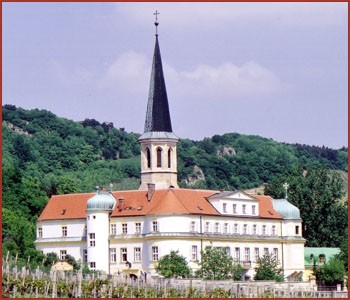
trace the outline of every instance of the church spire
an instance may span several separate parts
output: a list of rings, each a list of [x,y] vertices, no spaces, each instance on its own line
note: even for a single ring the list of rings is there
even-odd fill
[[[158,39],[158,33],[157,28],[159,24],[157,17],[158,13],[156,10],[156,19],[155,23],[156,29],[156,35],[155,45],[152,68],[150,84],[146,117],[145,123],[144,132],[172,132],[172,128],[166,89],[163,71],[160,51]]]

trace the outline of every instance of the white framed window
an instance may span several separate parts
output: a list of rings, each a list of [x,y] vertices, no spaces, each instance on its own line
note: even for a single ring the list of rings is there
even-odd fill
[[[88,258],[87,254],[88,255],[87,253],[87,249],[83,249],[83,256],[82,254],[83,258],[83,262],[86,263],[88,260],[87,256]]]
[[[274,225],[272,225],[271,235],[275,236],[277,234],[276,231],[276,226]]]
[[[135,247],[134,250],[134,262],[141,262],[141,248],[139,247]]]
[[[67,226],[62,226],[62,237],[67,237]]]
[[[229,228],[228,223],[224,223],[224,225],[223,230],[225,234],[227,234],[229,230]]]
[[[95,233],[90,233],[89,236],[90,242],[89,240],[90,247],[95,247]]]
[[[260,257],[259,248],[255,247],[257,248],[254,248],[254,252],[255,260],[256,262],[259,258]]]
[[[220,227],[218,222],[216,222],[215,225],[215,233],[219,233],[220,229],[219,231],[220,228],[218,227]]]
[[[266,235],[267,233],[267,227],[268,226],[264,225],[262,227],[262,235]]]
[[[240,261],[240,248],[239,247],[235,247],[234,258],[235,261],[238,262]]]
[[[242,206],[242,213],[245,214],[246,214],[246,206],[244,203]]]
[[[233,214],[237,214],[237,204],[233,204]]]
[[[128,232],[128,228],[127,223],[122,223],[122,234],[127,234]]]
[[[248,234],[248,226],[249,225],[245,224],[243,226],[243,234]]]
[[[117,259],[116,248],[110,248],[110,262],[112,263],[116,263],[117,261]]]
[[[250,248],[246,247],[244,251],[244,258],[246,262],[250,261]]]
[[[88,235],[87,234],[87,226],[85,224],[84,229],[84,236]]]
[[[111,224],[111,233],[112,235],[116,235],[117,233],[117,228],[116,224]]]
[[[232,255],[231,254],[231,250],[229,246],[224,248],[228,256]]]
[[[60,250],[60,260],[65,260],[67,254],[67,250]]]
[[[205,225],[205,232],[208,233],[210,232],[210,222],[206,222]]]
[[[123,248],[125,247],[121,248],[120,249],[120,260],[123,264],[123,262],[127,262],[128,261],[127,256],[127,248]]]
[[[152,261],[158,261],[159,257],[159,253],[158,246],[152,246]]]
[[[234,225],[234,233],[237,234],[239,233],[238,225],[236,222]]]
[[[39,227],[38,230],[38,237],[41,238],[43,237],[43,234],[42,227]]]
[[[223,213],[227,213],[227,204],[225,203],[223,203]]]
[[[252,205],[252,214],[255,215],[256,215],[256,205]]]
[[[269,249],[268,248],[264,248],[264,255],[268,255],[269,253]]]
[[[299,227],[297,224],[295,227],[295,234],[298,235],[299,235]]]
[[[158,232],[159,228],[158,230],[158,222],[157,221],[153,221],[152,224],[152,231],[154,232]]]
[[[91,269],[95,269],[96,267],[96,263],[94,262],[90,262],[90,267]]]
[[[137,233],[141,233],[141,224],[142,223],[138,222],[136,223],[135,224],[135,232]]]
[[[197,259],[197,254],[198,248],[197,250],[197,245],[192,245],[191,258],[192,261],[196,261]]]
[[[255,224],[253,224],[253,230],[252,234],[255,235],[257,234],[257,225]]]
[[[276,260],[277,262],[279,258],[278,257],[278,248],[273,248],[273,255],[275,256]]]
[[[195,221],[191,221],[190,230],[191,232],[195,232],[196,230],[196,222]]]

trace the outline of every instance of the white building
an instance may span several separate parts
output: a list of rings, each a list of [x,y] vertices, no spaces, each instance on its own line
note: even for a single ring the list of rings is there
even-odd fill
[[[177,138],[172,131],[169,109],[157,34],[156,38],[144,134],[139,139],[141,146],[141,182],[139,190],[106,192],[102,190],[92,193],[57,195],[51,198],[37,221],[37,232],[36,247],[45,253],[56,252],[62,260],[68,254],[85,263],[92,269],[102,270],[108,273],[123,272],[137,277],[145,272],[151,275],[155,274],[155,266],[158,259],[174,250],[185,256],[191,268],[195,270],[199,268],[200,253],[206,246],[225,247],[235,261],[241,263],[244,269],[244,279],[253,279],[256,258],[268,252],[276,255],[281,265],[285,279],[291,279],[301,276],[304,270],[304,241],[301,230],[301,220],[299,210],[285,199],[276,200],[267,196],[249,195],[240,191],[219,191],[180,189],[177,184]]]

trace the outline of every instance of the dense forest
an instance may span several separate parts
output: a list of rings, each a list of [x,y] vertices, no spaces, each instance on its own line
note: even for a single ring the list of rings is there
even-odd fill
[[[113,190],[137,189],[139,185],[140,171],[140,148],[137,142],[139,134],[126,132],[123,128],[114,128],[113,123],[87,119],[81,122],[76,122],[59,117],[48,111],[39,109],[27,110],[11,105],[3,105],[2,111],[2,181],[3,253],[18,253],[21,258],[31,256],[33,261],[40,259],[40,253],[34,250],[35,230],[35,221],[51,195],[94,191],[96,186],[113,184]],[[271,139],[234,133],[228,133],[197,141],[187,139],[181,140],[178,145],[178,178],[180,187],[230,190],[255,188],[261,186],[265,186],[265,192],[275,197],[283,197],[282,183],[287,180],[290,184],[290,201],[304,208],[301,212],[304,219],[311,214],[315,220],[304,228],[309,245],[340,246],[347,226],[347,198],[346,191],[348,164],[348,149],[344,147],[336,150],[325,147],[279,143]],[[316,236],[312,233],[321,215],[327,213],[329,219],[325,224],[325,229]],[[333,226],[338,227],[333,233],[334,238],[323,239],[322,235],[329,233]],[[325,211],[319,211],[321,201]],[[317,194],[318,200],[311,198]],[[322,194],[327,189],[327,196]],[[319,201],[318,205],[312,201]]]

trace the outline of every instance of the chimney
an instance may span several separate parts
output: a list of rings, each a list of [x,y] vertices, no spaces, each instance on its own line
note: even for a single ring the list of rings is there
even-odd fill
[[[118,211],[121,212],[124,208],[124,198],[121,196],[119,199]]]
[[[155,191],[155,184],[153,183],[148,183],[147,186],[148,186],[148,190],[147,197],[148,201],[150,201]]]

